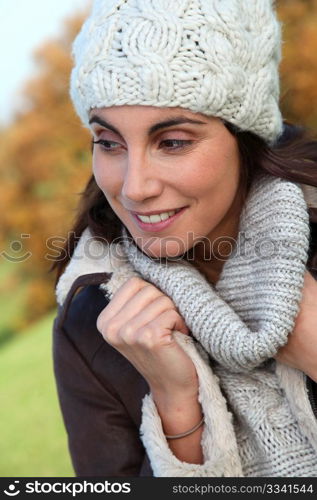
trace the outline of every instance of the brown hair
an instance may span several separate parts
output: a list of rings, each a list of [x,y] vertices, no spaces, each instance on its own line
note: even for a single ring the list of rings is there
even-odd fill
[[[284,123],[284,132],[274,147],[270,147],[258,136],[250,132],[242,132],[230,123],[225,123],[226,127],[237,139],[241,159],[243,183],[247,193],[255,174],[261,170],[280,178],[299,183],[317,187],[317,141],[304,129],[288,123]],[[91,233],[98,239],[106,240],[109,244],[121,236],[122,223],[111,208],[104,195],[96,183],[93,175],[82,193],[73,227],[62,250],[49,271],[57,270],[56,283],[72,256],[78,240],[86,227],[90,228]],[[317,247],[310,255],[310,266],[317,267]],[[317,222],[317,208],[310,210],[311,219]]]

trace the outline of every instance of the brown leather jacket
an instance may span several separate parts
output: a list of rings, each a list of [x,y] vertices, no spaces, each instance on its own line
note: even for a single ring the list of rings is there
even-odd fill
[[[99,284],[106,281],[109,276],[106,272],[82,276],[75,281],[67,296],[64,306],[60,308],[54,323],[53,344],[54,370],[61,409],[68,436],[69,448],[76,476],[106,476],[110,477],[131,476],[152,476],[153,472],[139,436],[139,429],[141,422],[141,405],[144,395],[149,391],[147,383],[126,358],[104,341],[96,326],[96,318],[108,302],[103,292],[99,290]],[[307,377],[307,388],[313,410],[317,419],[317,384]],[[317,253],[317,223],[312,223],[311,254]],[[317,279],[316,269],[310,269]]]

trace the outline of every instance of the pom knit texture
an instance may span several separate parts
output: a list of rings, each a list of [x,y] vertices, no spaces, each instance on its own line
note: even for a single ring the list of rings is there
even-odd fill
[[[173,0],[172,9],[170,0],[95,0],[91,14],[84,24],[73,45],[73,55],[75,63],[71,79],[71,96],[76,110],[84,124],[88,126],[90,109],[124,105],[142,105],[164,107],[179,107],[222,118],[244,130],[252,131],[269,143],[273,143],[281,133],[282,119],[278,104],[279,96],[279,82],[278,67],[281,56],[281,31],[272,4],[272,0]]]

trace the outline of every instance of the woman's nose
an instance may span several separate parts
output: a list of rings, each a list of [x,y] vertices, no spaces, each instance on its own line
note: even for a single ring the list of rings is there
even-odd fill
[[[123,198],[131,200],[135,202],[139,202],[145,199],[159,196],[162,191],[162,181],[157,176],[153,165],[148,161],[140,157],[129,157],[124,173],[123,183],[121,192]]]

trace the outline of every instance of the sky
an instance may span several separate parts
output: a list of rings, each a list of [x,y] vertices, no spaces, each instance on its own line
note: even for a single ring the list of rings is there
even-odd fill
[[[0,56],[1,66],[0,89],[0,124],[8,124],[12,118],[14,110],[17,105],[19,93],[25,81],[37,70],[32,58],[33,51],[46,40],[57,37],[61,32],[64,18],[78,11],[82,11],[90,4],[90,0],[0,0]]]

